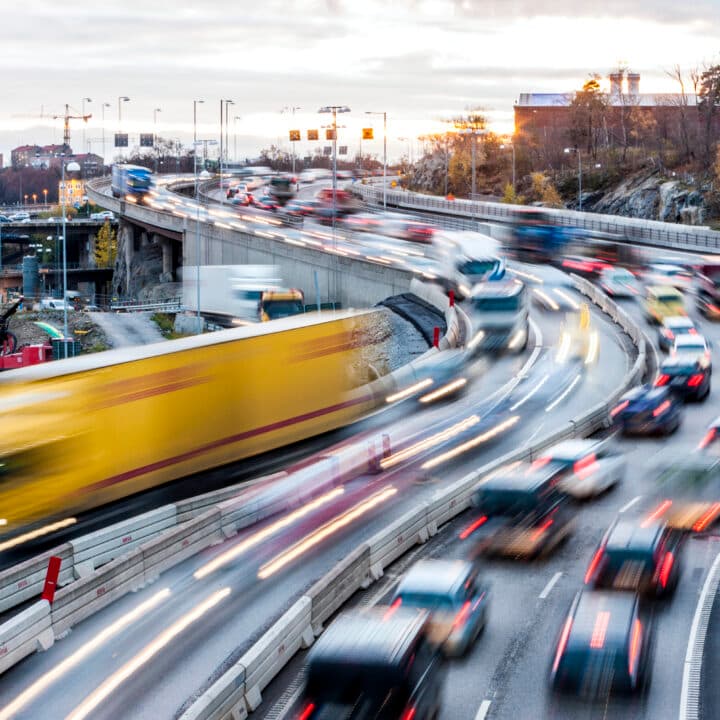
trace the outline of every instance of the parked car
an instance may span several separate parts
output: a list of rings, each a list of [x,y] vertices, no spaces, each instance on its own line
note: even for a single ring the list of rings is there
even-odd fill
[[[9,222],[19,222],[30,221],[30,216],[28,212],[18,212],[13,214],[9,216]]]
[[[92,220],[108,220],[112,221],[115,220],[115,216],[113,212],[108,210],[99,212],[91,213],[90,218]]]

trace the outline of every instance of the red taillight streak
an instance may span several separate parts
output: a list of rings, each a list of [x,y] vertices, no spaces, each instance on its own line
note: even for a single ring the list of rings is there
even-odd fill
[[[699,444],[699,449],[703,449],[709,445],[715,437],[716,433],[716,428],[711,428],[706,434]]]
[[[669,408],[671,404],[669,400],[666,400],[653,411],[653,417],[657,417],[664,412]]]
[[[704,378],[704,374],[694,374],[689,378],[688,383],[688,387],[696,387],[700,385]]]
[[[629,672],[631,676],[634,676],[637,668],[637,664],[639,656],[641,640],[642,626],[640,620],[636,619],[634,623],[633,628],[630,645],[629,658]]]
[[[304,708],[299,716],[298,715],[298,720],[308,720],[311,716],[315,709],[315,704],[311,702]]]
[[[577,475],[583,470],[594,464],[596,460],[596,456],[595,453],[592,453],[575,462],[573,466],[573,470]]]
[[[670,378],[670,376],[665,374],[658,376],[654,383],[656,387],[658,387],[666,385]]]
[[[618,414],[628,407],[629,403],[629,401],[623,401],[611,411],[610,416],[613,417],[617,416]]]
[[[416,713],[416,708],[412,707],[411,707],[404,712],[401,720],[414,720]]]
[[[462,626],[465,622],[470,613],[472,605],[470,601],[466,601],[463,605],[461,609],[457,614],[453,622],[452,628],[455,630]]]
[[[383,617],[383,620],[386,621],[390,619],[396,611],[402,604],[402,597],[397,597],[386,611]]]
[[[714,503],[696,522],[692,527],[693,532],[702,532],[715,520],[720,512],[720,503]]]
[[[530,471],[538,469],[548,464],[551,460],[551,456],[543,456],[533,461],[528,470],[526,474],[528,474]]]
[[[603,649],[607,630],[610,619],[610,612],[606,611],[602,611],[598,613],[592,633],[590,641],[590,647],[593,649]]]
[[[667,552],[663,560],[659,574],[659,580],[662,587],[666,589],[667,584],[674,561],[674,556],[672,552]]]
[[[585,584],[588,584],[593,577],[602,558],[604,550],[601,546],[596,552],[592,559],[590,564],[586,572],[584,580]]]
[[[459,534],[459,539],[464,540],[465,539],[486,522],[488,518],[487,516],[482,516],[479,518],[466,528]]]
[[[696,335],[697,334],[697,330],[694,328],[689,328],[688,330],[688,334]]]
[[[558,645],[555,658],[553,664],[553,672],[557,671],[561,658],[566,648],[573,621],[571,616],[567,618]]]
[[[537,541],[542,535],[553,523],[553,518],[548,518],[541,526],[532,533],[531,538],[533,542]]]
[[[713,312],[720,313],[720,308],[712,304],[709,304],[708,307],[709,310]]]
[[[672,501],[668,499],[663,501],[641,524],[643,528],[647,527],[662,516],[672,505]]]

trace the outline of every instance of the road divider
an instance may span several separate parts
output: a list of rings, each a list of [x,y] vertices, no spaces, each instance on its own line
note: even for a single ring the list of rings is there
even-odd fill
[[[53,645],[55,637],[51,623],[50,604],[42,599],[0,626],[0,674],[34,652],[47,649]]]

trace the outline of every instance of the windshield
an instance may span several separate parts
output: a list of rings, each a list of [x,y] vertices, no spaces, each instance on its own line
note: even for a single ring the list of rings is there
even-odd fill
[[[484,275],[493,271],[498,265],[497,261],[493,260],[471,260],[463,262],[458,265],[458,270],[462,273],[469,276],[476,275]]]
[[[455,610],[455,604],[452,597],[443,594],[410,592],[412,593],[402,593],[401,597],[403,605],[408,605],[415,608],[421,608],[433,610],[447,611],[450,612]]]
[[[270,320],[288,317],[294,315],[299,314],[304,312],[304,304],[299,300],[270,300],[263,303],[263,308]]]
[[[472,303],[474,308],[480,311],[491,312],[499,311],[506,312],[514,312],[520,309],[521,303],[520,294],[511,296],[490,297],[486,296],[472,299]]]
[[[676,295],[672,294],[664,294],[662,295],[657,295],[657,300],[662,303],[669,304],[682,304],[682,299]]]
[[[482,512],[497,515],[511,515],[522,512],[529,512],[536,508],[538,504],[538,497],[532,492],[508,489],[485,489],[478,495],[478,505]]]

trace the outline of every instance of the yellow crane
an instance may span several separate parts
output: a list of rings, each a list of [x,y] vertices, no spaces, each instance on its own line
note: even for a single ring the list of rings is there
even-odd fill
[[[64,119],[64,126],[63,143],[65,147],[70,147],[70,120],[83,120],[86,124],[93,114],[81,115],[71,115],[69,104],[65,104],[65,114],[62,116],[54,114],[53,119]]]

